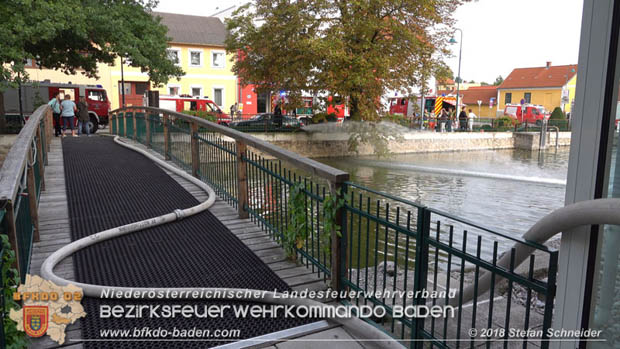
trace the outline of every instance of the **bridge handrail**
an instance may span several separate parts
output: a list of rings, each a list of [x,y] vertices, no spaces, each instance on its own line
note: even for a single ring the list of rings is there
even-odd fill
[[[19,188],[19,184],[26,166],[30,148],[39,126],[42,119],[44,120],[47,114],[48,106],[42,105],[29,117],[26,123],[18,135],[13,145],[7,155],[0,170],[0,207],[8,202],[15,201]]]
[[[202,118],[160,108],[136,106],[128,106],[111,111],[112,118],[116,117],[117,113],[127,110],[143,110],[172,116],[189,122],[219,133],[262,151],[287,162],[307,172],[325,179],[329,182],[338,184],[343,183],[349,179],[348,173],[316,161],[279,147],[237,130],[208,121]]]

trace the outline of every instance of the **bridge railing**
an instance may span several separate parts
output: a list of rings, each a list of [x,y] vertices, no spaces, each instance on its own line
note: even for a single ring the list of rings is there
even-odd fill
[[[11,268],[16,268],[23,283],[29,268],[33,242],[39,241],[38,204],[41,193],[45,188],[45,166],[48,161],[48,154],[51,141],[53,127],[51,111],[47,105],[41,105],[28,119],[15,140],[4,161],[0,170],[0,232],[7,235],[12,249],[15,255],[15,263]],[[3,286],[2,302],[0,302],[0,322],[4,323],[4,317],[8,315],[4,305],[4,287],[7,276],[8,268],[1,268],[0,281]],[[0,254],[1,266],[9,250],[3,249]],[[4,345],[4,332],[0,325],[0,345]]]
[[[211,185],[219,196],[237,209],[239,218],[249,218],[260,226],[279,244],[297,221],[304,233],[293,249],[297,259],[325,279],[329,278],[333,289],[359,291],[363,295],[342,302],[384,307],[386,314],[375,322],[397,338],[410,341],[403,344],[419,347],[425,341],[435,347],[469,346],[471,337],[464,331],[470,328],[488,328],[489,337],[476,336],[475,340],[488,339],[488,345],[506,335],[508,327],[547,329],[551,323],[557,265],[557,252],[544,246],[519,239],[434,209],[349,182],[347,173],[257,139],[248,134],[192,116],[160,109],[143,107],[130,107],[112,111],[111,128],[113,133],[133,139],[155,150],[171,161]],[[432,297],[419,292],[459,290],[477,281],[486,272],[505,283],[484,294],[474,294],[474,302]],[[500,251],[508,250],[514,242],[525,244],[537,250],[527,266],[504,268],[496,265]],[[453,305],[455,312],[454,317],[426,319],[410,315],[398,316],[396,308],[409,309],[413,306],[438,306]],[[524,338],[524,346],[534,341],[546,347],[544,334],[537,337]],[[327,227],[329,218],[336,223],[337,229]],[[343,204],[334,206],[333,198],[339,198]]]

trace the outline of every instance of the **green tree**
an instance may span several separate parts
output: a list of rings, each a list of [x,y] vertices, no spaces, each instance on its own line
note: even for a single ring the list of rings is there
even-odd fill
[[[567,119],[564,113],[560,107],[555,107],[550,116],[550,119],[559,120]]]
[[[167,82],[171,76],[180,77],[184,72],[167,58],[167,28],[156,18],[151,15],[152,8],[157,4],[157,0],[2,0],[0,4],[0,15],[3,19],[0,23],[0,120],[0,133],[5,126],[3,95],[2,91],[15,86],[19,79],[27,80],[28,76],[24,69],[25,59],[34,59],[38,65],[74,75],[79,70],[86,76],[97,77],[97,63],[112,64],[119,55],[130,57],[132,66],[141,68],[142,72],[149,73],[151,83],[158,85]]]
[[[495,80],[493,84],[494,86],[498,86],[502,84],[504,80],[502,76],[500,76],[502,75],[498,76]]]
[[[339,0],[335,1],[319,0],[298,1],[276,0],[256,0],[251,4],[240,7],[227,22],[229,36],[226,42],[228,51],[240,55],[232,69],[244,84],[253,83],[259,92],[284,90],[289,91],[289,104],[299,105],[302,91],[320,94],[340,95],[348,98],[352,119],[373,119],[378,116],[380,97],[387,91],[399,90],[413,93],[412,86],[424,86],[423,79],[431,75],[449,53],[447,49],[448,42],[453,32],[453,12],[464,0]]]

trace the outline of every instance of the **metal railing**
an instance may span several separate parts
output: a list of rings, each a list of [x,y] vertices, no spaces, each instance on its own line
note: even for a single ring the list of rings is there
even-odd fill
[[[274,240],[281,244],[287,230],[291,227],[291,193],[297,189],[303,193],[302,205],[305,216],[305,240],[294,247],[297,260],[331,283],[332,289],[357,291],[363,296],[352,299],[340,299],[345,303],[364,304],[386,308],[386,315],[373,321],[406,345],[419,348],[424,341],[435,348],[467,346],[484,338],[472,338],[466,331],[470,328],[488,328],[490,332],[515,327],[525,330],[534,328],[547,329],[551,324],[558,253],[542,245],[529,242],[425,206],[348,182],[348,174],[255,138],[245,133],[192,116],[160,109],[144,107],[128,107],[111,112],[111,130],[116,134],[131,138],[150,147],[212,186],[217,194],[238,210],[238,216],[255,222]],[[439,298],[426,295],[421,291],[461,290],[477,281],[482,273],[491,273],[494,280],[505,280],[485,294],[474,294],[474,302],[451,301],[448,293]],[[504,268],[496,264],[502,249],[514,254],[509,248],[515,242],[534,248],[529,265]],[[454,306],[454,316],[428,319],[412,316],[397,316],[394,311],[412,306]],[[328,196],[337,196],[345,202],[335,215],[341,234],[334,231],[326,232],[324,207]],[[538,337],[523,339],[524,346],[535,341],[547,347],[544,333]],[[131,132],[147,114],[149,122],[144,123],[144,137],[140,137],[141,131]],[[492,345],[494,338],[488,338],[487,347]]]
[[[47,105],[42,105],[29,118],[20,132],[6,157],[0,170],[0,232],[7,235],[12,249],[15,254],[15,266],[23,283],[29,269],[33,242],[39,241],[38,204],[41,193],[45,188],[45,166],[48,160],[47,156],[51,141],[53,126],[52,115],[51,111]],[[3,302],[0,311],[0,322],[4,324],[4,317],[8,315]],[[0,281],[4,286],[6,268],[1,268]],[[0,345],[5,346],[4,336],[0,334]],[[1,260],[8,251],[3,251],[0,255]],[[4,293],[4,289],[2,297],[4,302]]]

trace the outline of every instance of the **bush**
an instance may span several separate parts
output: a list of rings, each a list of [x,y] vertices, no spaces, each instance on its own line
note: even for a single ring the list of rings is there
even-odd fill
[[[199,111],[191,110],[185,110],[181,113],[194,116],[202,118],[212,122],[217,122],[217,117],[214,112],[198,110]]]
[[[311,119],[313,124],[328,122],[335,122],[338,120],[337,116],[333,113],[327,114],[329,113],[323,112],[319,112],[321,113],[314,114]]]
[[[516,125],[516,120],[508,116],[504,116],[504,117],[497,118],[494,122],[495,127],[499,128],[503,128],[507,127],[509,128],[514,127],[515,123]]]
[[[566,117],[564,113],[561,109],[560,107],[556,107],[553,111],[550,117],[550,119],[557,120],[562,120],[566,119]]]

